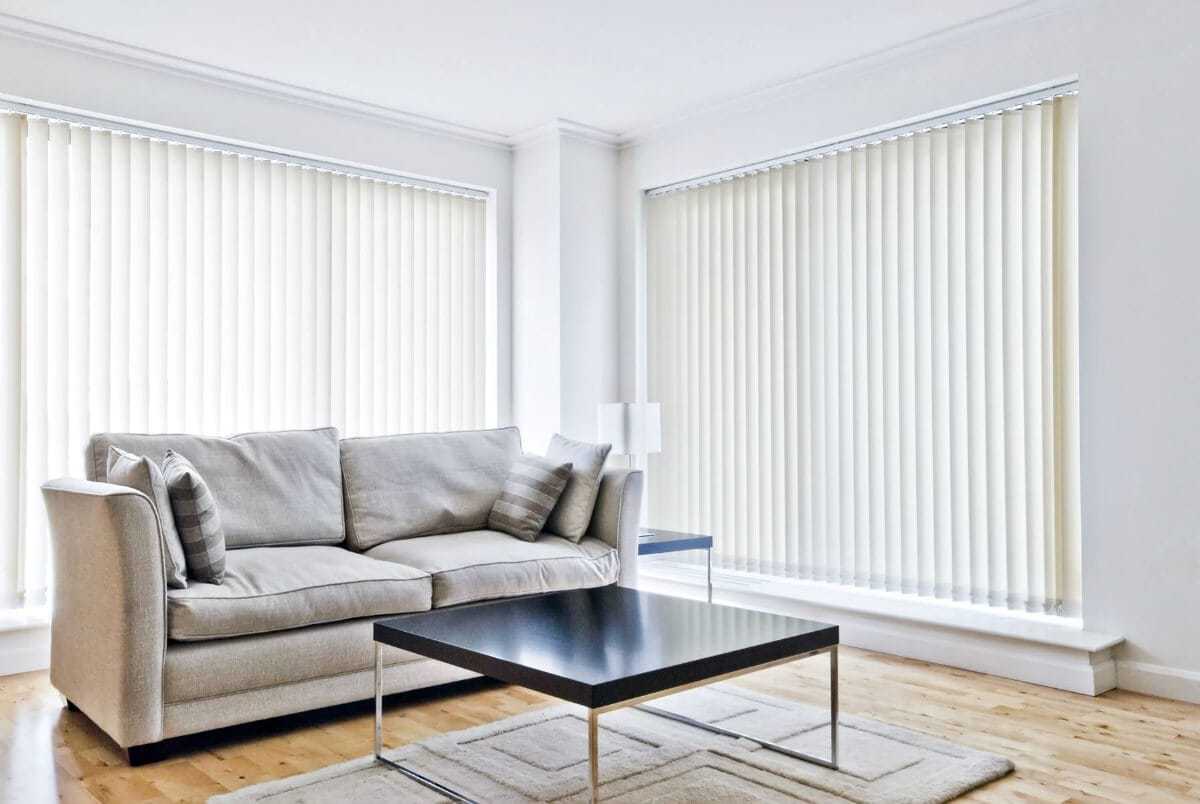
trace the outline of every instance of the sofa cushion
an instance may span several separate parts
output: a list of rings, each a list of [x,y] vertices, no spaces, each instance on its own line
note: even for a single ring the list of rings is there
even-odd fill
[[[110,444],[131,453],[148,456],[160,466],[168,448],[188,458],[208,484],[219,509],[228,548],[294,544],[336,544],[345,540],[337,429],[324,428],[315,430],[254,433],[225,438],[187,435],[157,435],[101,433],[91,437],[85,461],[89,480],[107,480],[105,461]]]
[[[176,527],[167,485],[160,468],[146,456],[134,455],[110,446],[106,465],[108,482],[133,488],[146,495],[153,502],[164,544],[164,561],[168,586],[174,588],[187,588],[186,558],[180,535]]]
[[[571,478],[547,520],[545,531],[576,541],[582,539],[589,525],[599,491],[600,480],[611,445],[606,443],[598,444],[569,439],[556,433],[552,438],[546,453],[547,459],[559,463],[569,463],[573,466]]]
[[[206,482],[192,464],[183,456],[169,449],[163,461],[163,474],[167,485],[176,526],[182,540],[189,574],[195,580],[218,584],[222,582],[225,568],[226,542],[217,505]]]
[[[585,538],[577,544],[560,537],[544,534],[534,542],[525,542],[498,531],[478,530],[469,532],[392,541],[367,551],[366,556],[416,568],[430,574],[433,580],[433,607],[441,607],[474,601],[605,585],[616,581],[619,569],[617,552],[599,539]]]
[[[521,454],[520,434],[514,427],[500,429],[427,434],[414,434],[345,439],[341,443],[341,458],[345,489],[347,545],[363,551],[389,540],[482,529],[517,456]]]
[[[487,522],[488,528],[501,531],[530,542],[535,541],[540,533],[550,513],[570,478],[571,463],[557,464],[539,456],[523,455],[516,459],[499,497],[494,503]]]
[[[394,562],[378,561],[337,546],[295,546],[252,548],[228,552],[224,582],[220,585],[194,582],[185,590],[168,590],[168,637],[174,640],[202,640],[269,632],[357,618],[428,610],[431,603],[431,581],[427,572]]]

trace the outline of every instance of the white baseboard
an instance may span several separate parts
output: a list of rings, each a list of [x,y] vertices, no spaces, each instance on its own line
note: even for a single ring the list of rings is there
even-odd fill
[[[45,624],[34,624],[29,626],[0,629],[0,676],[43,670],[49,667],[50,655],[50,637],[49,626]]]
[[[785,595],[770,585],[746,583],[740,579],[714,572],[714,601],[839,624],[841,643],[861,648],[1009,678],[1088,695],[1097,695],[1117,687],[1118,673],[1112,650],[1121,640],[1064,627],[1058,635],[1054,627],[1032,627],[1019,619],[1006,631],[1004,622],[990,627],[963,626],[868,611],[862,605],[849,605],[838,595],[827,596],[835,602]],[[697,598],[703,594],[703,576],[674,568],[647,565],[639,567],[639,588]]]
[[[1119,688],[1149,695],[1200,704],[1200,672],[1179,669],[1161,665],[1125,660],[1118,660],[1116,669]]]

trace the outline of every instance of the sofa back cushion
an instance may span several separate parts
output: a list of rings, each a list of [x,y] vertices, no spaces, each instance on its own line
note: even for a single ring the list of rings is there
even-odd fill
[[[348,546],[362,551],[389,540],[482,529],[486,524],[488,515],[503,486],[514,460],[521,454],[520,433],[515,427],[498,429],[426,434],[413,434],[345,439],[341,443],[341,457],[346,503],[346,530]]]
[[[90,480],[107,481],[106,456],[110,445],[135,454],[147,456],[161,466],[167,450],[173,450],[189,460],[206,481],[219,509],[228,547],[341,543],[345,537],[337,429],[324,428],[315,430],[253,433],[224,438],[188,435],[154,435],[119,433],[102,433],[91,436],[84,462]]]

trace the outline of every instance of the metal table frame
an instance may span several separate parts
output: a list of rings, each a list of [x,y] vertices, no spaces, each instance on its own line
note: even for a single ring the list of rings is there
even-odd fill
[[[599,766],[598,762],[599,716],[628,706],[717,734],[749,740],[768,750],[834,770],[838,770],[838,674],[837,645],[785,658],[605,706],[588,710],[588,755],[590,799],[594,803],[599,800]],[[758,737],[700,721],[657,707],[645,705],[648,701],[752,673],[827,652],[830,658],[830,754],[828,759],[804,753]],[[473,800],[409,768],[383,756],[382,717],[383,643],[375,642],[374,688],[375,692],[374,749],[375,760],[399,772],[408,778],[454,801],[466,804],[476,804]]]

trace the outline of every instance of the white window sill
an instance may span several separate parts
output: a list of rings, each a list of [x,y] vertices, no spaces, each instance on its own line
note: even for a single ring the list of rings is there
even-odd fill
[[[989,636],[1025,641],[1097,654],[1124,642],[1124,637],[1085,630],[1080,619],[1022,612],[822,582],[783,578],[713,568],[714,602],[721,603],[721,592],[759,596],[883,618],[968,631]],[[659,582],[702,590],[705,584],[704,566],[662,559],[642,560],[639,564],[639,579],[644,578],[650,583],[638,583],[650,590]]]
[[[49,625],[50,615],[48,607],[42,606],[38,607],[9,609],[0,609],[0,633],[43,628]]]

